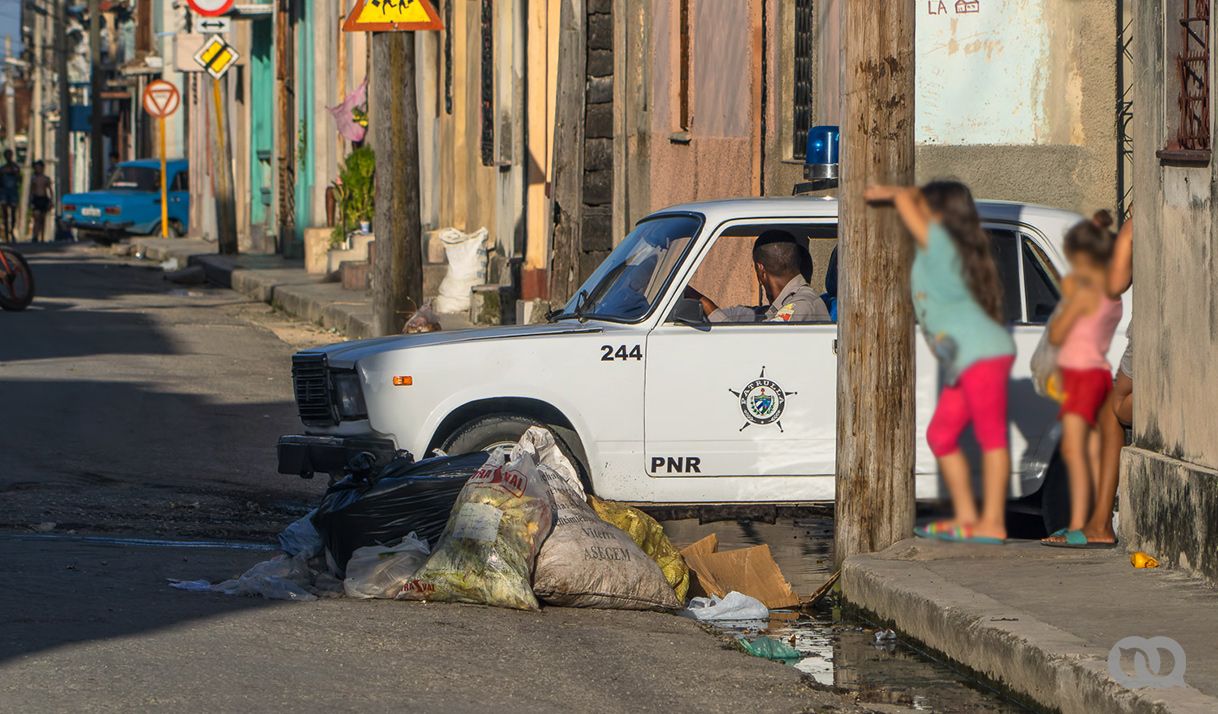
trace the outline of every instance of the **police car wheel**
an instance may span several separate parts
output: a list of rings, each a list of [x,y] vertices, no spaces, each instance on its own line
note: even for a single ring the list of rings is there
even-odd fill
[[[517,414],[494,414],[476,418],[459,427],[443,441],[440,448],[449,455],[457,455],[483,451],[493,451],[514,446],[529,428],[536,426],[548,429],[554,434],[560,450],[574,465],[586,489],[590,491],[586,467],[569,446],[566,440],[571,437],[570,430],[544,423],[534,418]]]

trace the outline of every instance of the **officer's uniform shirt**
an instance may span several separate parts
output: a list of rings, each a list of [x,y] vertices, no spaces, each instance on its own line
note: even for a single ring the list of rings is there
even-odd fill
[[[821,297],[808,284],[802,276],[798,275],[787,283],[773,302],[763,311],[759,308],[744,306],[737,306],[717,309],[707,317],[710,322],[831,322],[830,315]]]

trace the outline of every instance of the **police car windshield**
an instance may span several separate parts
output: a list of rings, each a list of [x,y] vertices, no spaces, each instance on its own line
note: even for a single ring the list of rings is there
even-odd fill
[[[593,273],[555,319],[598,319],[621,322],[636,322],[649,315],[701,226],[701,219],[688,215],[671,215],[643,221],[624,239]]]

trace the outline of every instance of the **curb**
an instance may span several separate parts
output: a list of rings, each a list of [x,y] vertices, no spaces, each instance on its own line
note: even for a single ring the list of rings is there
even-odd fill
[[[843,567],[841,581],[843,596],[852,604],[895,624],[898,630],[1041,705],[1068,714],[1088,714],[1099,711],[1138,714],[1218,712],[1218,700],[1191,687],[1128,690],[1109,677],[1107,649],[1089,643],[1072,634],[1037,620],[1034,616],[942,578],[914,561],[890,560],[870,555],[848,557]]]
[[[289,269],[254,270],[238,267],[231,257],[215,255],[194,255],[189,258],[189,264],[202,266],[209,282],[235,291],[257,301],[266,303],[295,317],[336,331],[352,339],[363,339],[375,336],[369,316],[360,313],[369,311],[362,293],[340,294],[341,286],[336,283],[318,283],[315,278]],[[316,294],[319,290],[336,293],[332,295],[320,296]]]

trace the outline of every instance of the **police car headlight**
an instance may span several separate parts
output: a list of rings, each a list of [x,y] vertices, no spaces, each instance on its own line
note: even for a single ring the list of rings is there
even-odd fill
[[[332,374],[334,389],[334,398],[339,416],[344,419],[359,419],[366,418],[367,411],[359,375],[353,372],[336,372]]]

